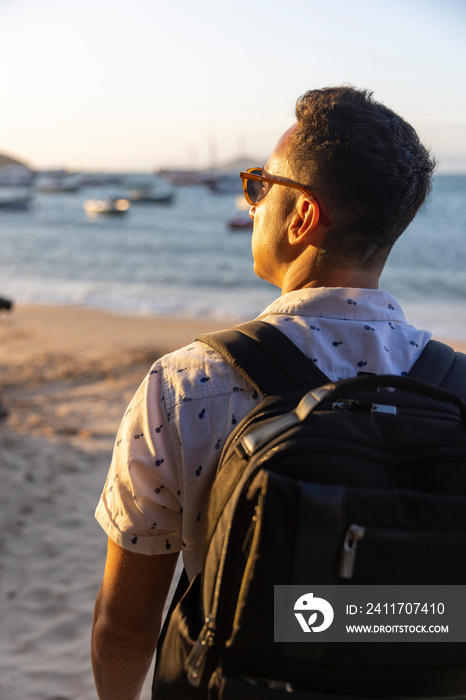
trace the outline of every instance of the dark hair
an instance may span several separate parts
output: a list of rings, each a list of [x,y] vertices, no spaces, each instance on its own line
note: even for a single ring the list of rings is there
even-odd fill
[[[372,92],[344,86],[310,91],[298,99],[296,106],[297,127],[291,139],[290,164],[298,168],[300,181],[309,185],[323,203],[330,220],[330,226],[326,239],[324,255],[330,256],[331,262],[346,266],[356,264],[375,265],[381,269],[392,246],[414,217],[430,190],[435,163],[412,127],[390,109],[372,99]]]

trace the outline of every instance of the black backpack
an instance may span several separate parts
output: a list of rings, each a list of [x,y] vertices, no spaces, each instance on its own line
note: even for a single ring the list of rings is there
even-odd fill
[[[236,428],[225,445],[211,492],[206,529],[204,569],[172,607],[159,643],[152,698],[171,699],[203,698],[229,700],[266,698],[308,700],[371,698],[466,698],[466,643],[429,642],[387,643],[325,641],[324,635],[311,643],[274,641],[274,586],[329,587],[344,592],[342,586],[458,586],[466,598],[466,405],[458,395],[466,397],[466,356],[431,340],[407,377],[372,375],[331,383],[281,331],[263,322],[252,322],[228,331],[201,336],[201,340],[219,351],[266,397]]]

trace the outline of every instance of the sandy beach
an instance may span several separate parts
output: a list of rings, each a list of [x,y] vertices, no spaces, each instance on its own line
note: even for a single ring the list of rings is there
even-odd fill
[[[109,463],[115,434],[127,403],[153,361],[161,355],[194,339],[200,333],[225,326],[218,322],[148,318],[128,318],[79,307],[20,306],[0,314],[0,402],[9,414],[0,423],[0,598],[2,629],[0,640],[0,700],[95,700],[95,695],[89,653],[89,641],[94,602],[101,580],[107,540],[93,516]],[[147,682],[142,700],[150,698]],[[456,349],[466,350],[461,344],[452,342]]]
[[[24,306],[0,315],[0,400],[9,416],[0,422],[0,617],[2,621],[0,641],[0,700],[92,700],[96,698],[89,655],[90,631],[94,602],[101,580],[107,540],[93,516],[110,460],[114,437],[128,401],[156,357],[194,339],[199,333],[220,327],[218,323],[157,319],[127,318],[76,307]],[[143,698],[150,697],[147,683]]]

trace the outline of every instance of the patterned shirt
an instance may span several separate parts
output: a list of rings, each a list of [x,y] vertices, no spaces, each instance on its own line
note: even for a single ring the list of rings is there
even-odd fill
[[[111,539],[125,549],[149,555],[182,551],[188,575],[192,576],[201,569],[203,524],[209,491],[222,449],[229,435],[238,423],[261,399],[252,386],[215,351],[197,341],[163,357],[154,364],[133,398],[121,423],[108,476],[96,513],[98,521]],[[282,296],[266,308],[259,318],[277,326],[333,381],[355,376],[360,372],[406,375],[430,338],[430,333],[408,325],[399,304],[391,294],[380,290],[333,288],[295,290]]]

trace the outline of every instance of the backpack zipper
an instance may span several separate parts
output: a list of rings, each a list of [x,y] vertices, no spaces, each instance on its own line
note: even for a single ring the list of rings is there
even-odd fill
[[[398,528],[375,526],[366,527],[356,524],[351,524],[346,532],[341,553],[339,569],[339,578],[351,579],[354,574],[358,542],[364,538],[368,541],[377,542],[378,545],[388,544],[392,542],[399,544],[404,543],[408,544],[412,541],[416,543],[422,542],[433,543],[438,547],[459,544],[466,545],[466,532],[459,531],[437,530],[405,530]]]
[[[257,525],[259,504],[254,507],[254,512],[243,542],[242,549],[243,554],[245,558],[248,558],[250,552],[255,531]]]
[[[356,524],[349,525],[349,527],[345,535],[340,563],[339,574],[340,578],[351,579],[353,576],[356,557],[357,545],[360,539],[364,537],[366,530],[363,526]]]
[[[217,573],[213,597],[211,604],[211,610],[209,614],[205,619],[204,624],[194,645],[186,661],[185,666],[187,670],[187,677],[189,684],[196,688],[200,687],[208,654],[210,650],[216,643],[216,630],[217,614],[220,606],[222,590],[222,576]],[[243,544],[243,553],[248,556],[252,543],[258,522],[258,515],[260,508],[262,494],[260,494],[258,503],[255,507]],[[231,520],[226,532],[219,565],[219,571],[225,573],[225,561],[228,549],[229,537],[232,523]]]
[[[209,649],[213,646],[215,637],[216,625],[216,621],[214,616],[208,616],[205,620],[203,627],[187,659],[186,664],[188,668],[187,680],[194,687],[199,687],[202,679],[202,673],[206,660]]]

